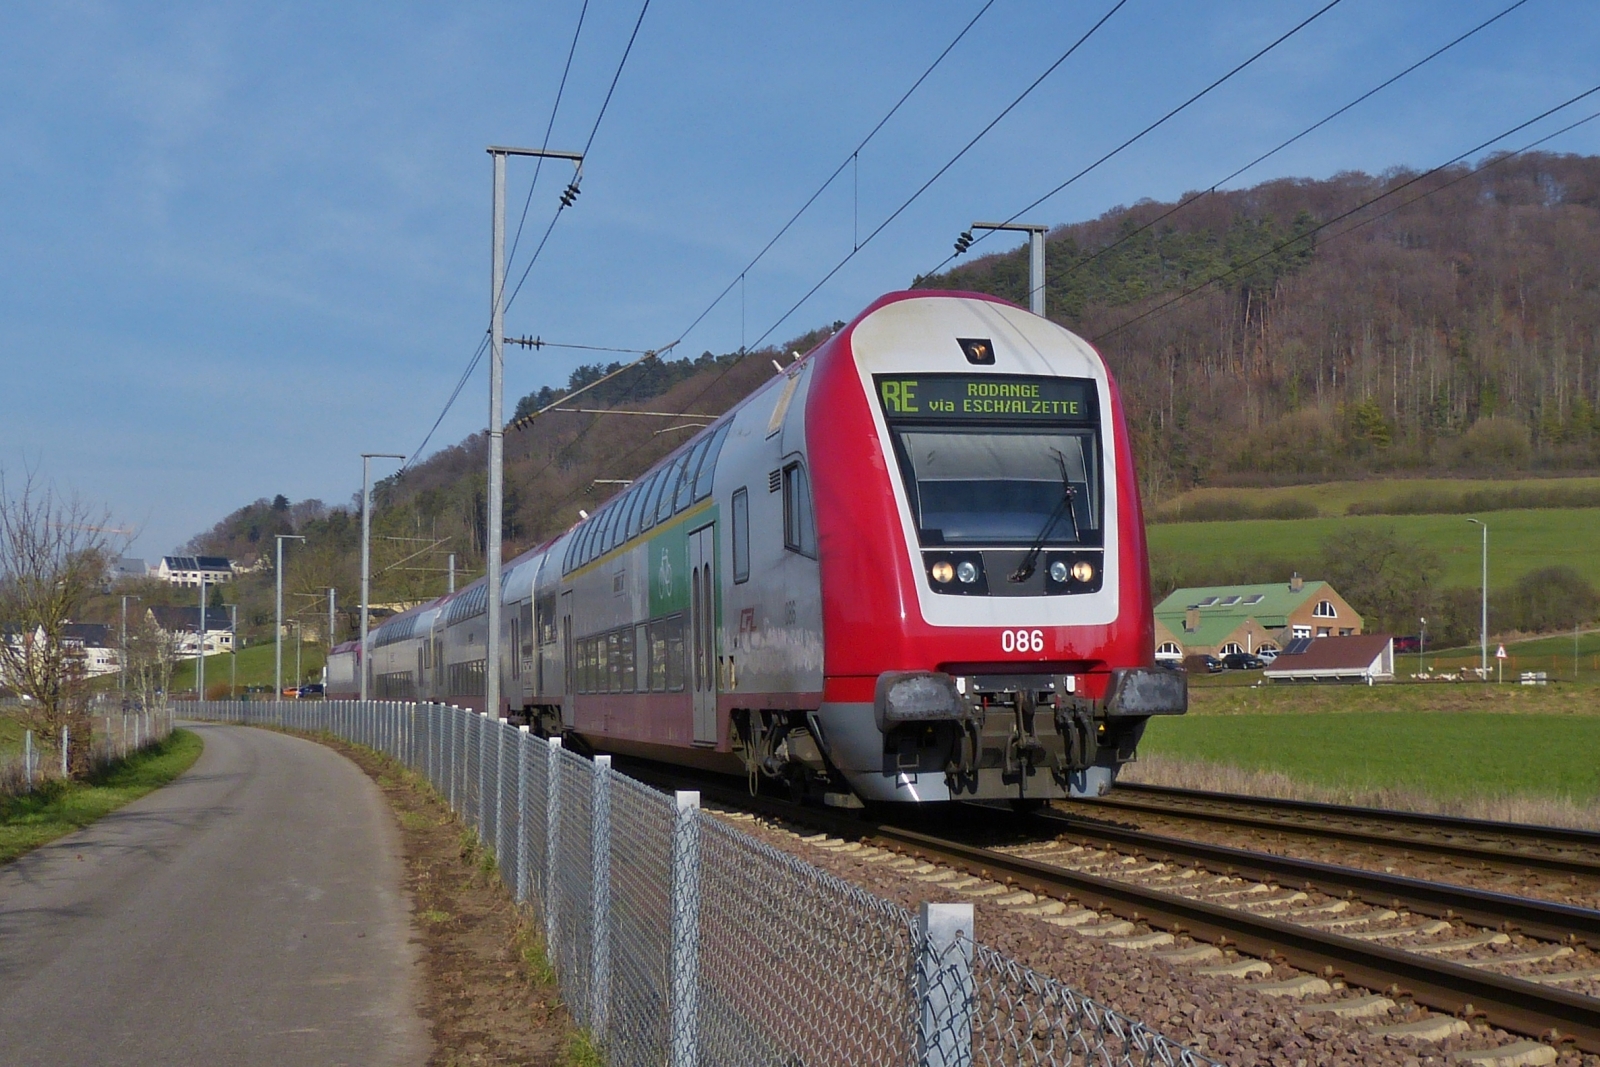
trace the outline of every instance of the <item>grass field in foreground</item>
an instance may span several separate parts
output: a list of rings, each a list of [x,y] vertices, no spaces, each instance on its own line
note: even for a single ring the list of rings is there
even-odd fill
[[[28,851],[82,827],[169,782],[189,768],[201,754],[202,742],[195,733],[179,729],[160,745],[136,755],[87,782],[69,783],[52,782],[34,793],[18,797],[0,798],[0,863],[7,862]]]
[[[1189,572],[1211,568],[1234,569],[1244,557],[1280,558],[1300,567],[1301,572],[1313,577],[1323,541],[1336,531],[1392,527],[1400,537],[1419,541],[1438,552],[1444,569],[1440,585],[1478,587],[1480,579],[1481,531],[1460,515],[1402,515],[1175,523],[1148,526],[1150,551]],[[1489,526],[1489,582],[1491,589],[1503,587],[1532,570],[1559,565],[1568,565],[1593,583],[1600,584],[1600,553],[1594,549],[1594,530],[1600,526],[1600,508],[1511,510],[1486,513],[1483,517]]]
[[[1445,799],[1524,794],[1564,798],[1586,804],[1600,796],[1600,716],[1535,713],[1372,711],[1275,715],[1202,715],[1152,719],[1140,751],[1170,758],[1205,761],[1260,772],[1273,772],[1317,785],[1362,791],[1403,790]]]
[[[1425,684],[1347,685],[1266,684],[1247,687],[1191,687],[1187,719],[1221,715],[1294,715],[1363,712],[1479,712],[1511,715],[1524,714],[1600,716],[1600,685],[1571,685],[1532,686],[1434,682]],[[1228,672],[1235,675],[1251,674],[1259,678],[1259,672]]]

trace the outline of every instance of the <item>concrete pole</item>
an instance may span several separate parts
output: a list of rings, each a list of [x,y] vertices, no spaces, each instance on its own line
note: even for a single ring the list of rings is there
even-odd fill
[[[1041,228],[1030,229],[1030,310],[1036,315],[1043,317],[1045,313],[1045,289],[1044,285],[1045,263],[1045,231]]]
[[[205,571],[200,571],[200,653],[195,658],[195,699],[202,702],[205,696]]]
[[[577,153],[492,146],[486,148],[492,159],[492,235],[490,353],[490,386],[486,520],[486,557],[487,629],[485,710],[497,720],[500,716],[500,677],[501,613],[503,478],[503,362],[505,166],[509,155],[568,159],[581,169],[582,155]],[[576,177],[562,200],[568,206],[576,191]]]
[[[1481,611],[1480,628],[1480,676],[1485,682],[1487,679],[1487,607],[1488,541],[1488,529],[1486,523],[1474,518],[1468,518],[1467,522],[1479,525],[1482,529]]]
[[[505,153],[496,152],[492,154],[493,168],[490,370],[486,523],[487,644],[485,671],[486,689],[484,708],[497,720],[500,716],[500,662],[502,517],[503,500],[503,332]]]
[[[1045,237],[1050,227],[1043,225],[1006,222],[976,222],[972,225],[971,230],[1010,231],[1029,233],[1030,257],[1029,299],[1031,312],[1042,317],[1046,314],[1045,291]],[[957,245],[958,253],[963,251],[970,242],[970,232],[963,235],[962,242]]]
[[[287,539],[306,540],[302,535],[276,535],[276,557],[275,580],[276,595],[275,606],[275,683],[273,697],[274,701],[282,698],[282,641],[283,619],[283,542]]]
[[[454,553],[448,554],[448,580],[447,593],[454,594],[456,590],[456,557]]]
[[[328,646],[328,655],[330,659],[334,647],[336,643],[335,637],[336,615],[336,587],[328,587],[328,609],[327,630],[326,634]]]
[[[370,458],[394,458],[404,460],[406,456],[395,454],[363,453],[362,514],[360,635],[358,651],[359,697],[362,702],[368,701],[368,639],[370,604],[370,515],[371,509]]]
[[[230,700],[237,699],[237,658],[238,646],[237,623],[237,604],[230,604],[230,645],[231,649],[230,664]]]

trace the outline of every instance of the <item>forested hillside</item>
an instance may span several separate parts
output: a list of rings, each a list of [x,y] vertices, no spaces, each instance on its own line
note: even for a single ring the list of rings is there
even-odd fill
[[[1053,231],[1046,245],[1049,316],[1094,340],[1115,369],[1135,428],[1147,494],[1158,499],[1189,485],[1291,481],[1375,471],[1593,468],[1600,459],[1600,158],[1527,154],[1472,171],[1464,166],[1424,178],[1400,169],[1376,177],[1348,172],[1323,181],[1285,179],[1198,197],[1185,207],[1147,201]],[[1026,304],[1027,256],[1021,250],[974,261],[915,284],[995,293]],[[1400,191],[1323,228],[1316,229],[1389,190]]]
[[[1350,172],[1322,181],[1281,179],[1244,190],[1203,195],[1183,206],[1146,201],[1053,231],[1046,248],[1049,315],[1097,343],[1119,378],[1136,441],[1147,503],[1153,505],[1193,486],[1301,482],[1381,472],[1562,473],[1600,465],[1600,158],[1527,155],[1424,177],[1400,169],[1377,177]],[[585,394],[581,405],[686,413],[673,419],[552,412],[508,435],[504,534],[509,555],[557,533],[661,457],[772,374],[772,357],[810,347],[843,324],[837,322],[771,350],[685,360],[653,360]],[[481,574],[484,533],[484,440],[476,434],[377,484],[374,517],[374,602],[411,603],[443,591],[446,555],[454,552],[463,580]],[[309,540],[289,547],[290,606],[317,617],[319,591],[335,585],[343,605],[357,599],[358,509],[279,497],[246,506],[191,542],[190,548],[250,561],[273,551],[273,534],[295,532]],[[914,284],[990,292],[1026,304],[1027,256],[1017,251],[979,259]],[[256,627],[270,623],[270,574],[230,589]],[[544,389],[521,399],[516,415],[534,411],[620,366],[595,364],[573,372],[567,390]],[[1419,565],[1413,603],[1392,606],[1396,621],[1439,599]],[[1178,581],[1157,562],[1158,582]]]

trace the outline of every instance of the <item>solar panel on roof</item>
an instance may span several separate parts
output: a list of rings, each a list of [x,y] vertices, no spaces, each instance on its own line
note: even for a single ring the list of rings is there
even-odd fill
[[[1303,653],[1309,648],[1314,638],[1304,637],[1292,639],[1284,648],[1282,655],[1295,655]]]

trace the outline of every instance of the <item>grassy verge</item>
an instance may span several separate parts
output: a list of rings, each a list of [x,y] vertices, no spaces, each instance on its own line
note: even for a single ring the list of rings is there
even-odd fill
[[[541,925],[530,909],[516,905],[497,872],[493,852],[465,827],[424,779],[393,760],[323,733],[310,736],[347,756],[377,782],[397,816],[407,870],[406,888],[411,897],[425,991],[424,1008],[434,1045],[429,1067],[508,1064],[549,1064],[555,1067],[601,1067],[605,1060],[588,1035],[573,1025],[561,1002],[559,984],[544,943]]]
[[[0,863],[7,862],[58,837],[74,831],[172,781],[191,766],[200,755],[203,743],[195,733],[179,729],[161,744],[112,767],[89,781],[72,783],[53,782],[34,793],[14,798],[0,798]]]
[[[1354,712],[1474,712],[1517,714],[1600,716],[1600,686],[1564,684],[1541,686],[1500,685],[1469,682],[1394,683],[1373,686],[1320,684],[1261,683],[1260,672],[1238,671],[1200,680],[1191,676],[1189,719],[1219,715],[1297,715]],[[1231,679],[1244,684],[1212,685],[1214,679]]]

